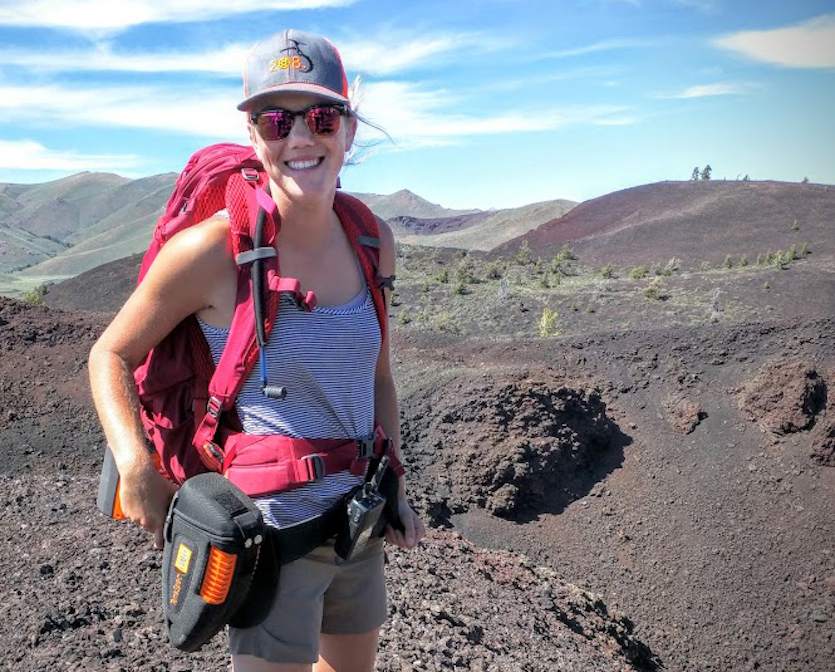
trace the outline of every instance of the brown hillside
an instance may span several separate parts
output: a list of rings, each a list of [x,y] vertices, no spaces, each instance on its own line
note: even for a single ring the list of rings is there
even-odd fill
[[[805,240],[814,252],[829,255],[835,253],[835,189],[823,185],[764,182],[687,181],[659,183],[630,188],[581,203],[567,214],[497,248],[495,254],[506,255],[515,251],[526,240],[534,253],[546,257],[556,254],[563,244],[570,244],[585,262],[597,265],[613,264],[623,266],[639,264],[665,263],[674,256],[691,265],[706,261],[718,265],[727,254],[753,256],[770,251],[783,250],[793,243],[799,247]]]

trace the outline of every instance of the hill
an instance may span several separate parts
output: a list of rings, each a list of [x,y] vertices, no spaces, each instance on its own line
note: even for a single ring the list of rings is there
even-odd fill
[[[41,184],[0,184],[0,294],[19,295],[38,284],[63,280],[105,263],[145,251],[153,228],[169,197],[177,175],[172,173],[131,180],[109,173],[80,173],[69,177]],[[447,209],[427,201],[407,190],[402,190],[391,195],[355,194],[382,218],[398,215],[409,217],[451,217],[478,211]]]
[[[388,195],[382,195],[366,193],[351,193],[365,203],[373,212],[382,218],[387,220],[393,217],[402,216],[424,218],[448,217],[479,212],[478,210],[458,210],[448,209],[428,201],[408,190],[404,189]]]
[[[576,202],[565,200],[553,200],[515,208],[437,218],[394,217],[389,220],[398,242],[406,244],[456,248],[470,250],[489,251],[511,239],[521,236],[545,223],[562,216],[576,206]]]
[[[649,184],[612,193],[582,203],[563,216],[550,221],[536,229],[497,247],[494,251],[497,256],[508,255],[526,241],[535,254],[547,258],[555,255],[564,244],[569,244],[585,262],[599,266],[611,263],[620,267],[665,263],[675,256],[691,267],[706,261],[713,265],[721,264],[727,255],[746,255],[752,260],[759,254],[784,249],[793,243],[799,248],[805,240],[812,249],[828,254],[835,252],[835,188],[825,185],[772,182],[687,181]]]

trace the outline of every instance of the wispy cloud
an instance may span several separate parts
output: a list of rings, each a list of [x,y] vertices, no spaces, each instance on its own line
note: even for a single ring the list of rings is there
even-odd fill
[[[50,149],[35,141],[29,140],[8,141],[0,139],[0,169],[73,171],[88,170],[111,171],[134,168],[139,164],[139,157],[132,155],[102,154],[86,154],[70,151]]]
[[[232,43],[198,51],[150,51],[127,53],[116,52],[108,41],[101,41],[87,48],[70,51],[24,50],[17,48],[0,49],[0,64],[17,67],[44,74],[78,71],[92,72],[99,71],[146,73],[177,72],[198,72],[239,78],[242,65],[251,46],[249,43]],[[337,41],[347,72],[381,76],[429,67],[440,62],[451,53],[467,49],[472,53],[486,51],[486,45],[495,43],[476,33],[412,34],[388,31],[375,37],[351,38]]]
[[[100,71],[146,73],[177,72],[200,72],[228,76],[240,76],[241,65],[251,44],[232,44],[198,52],[171,52],[165,51],[124,54],[115,53],[109,44],[102,43],[88,49],[69,51],[26,51],[18,49],[0,49],[0,65],[12,66],[47,75],[68,72],[80,71],[91,72]]]
[[[835,68],[835,13],[815,18],[800,24],[771,30],[759,31],[745,31],[720,37],[713,41],[715,46],[736,52],[755,60],[788,67],[809,68]]]
[[[0,6],[0,25],[13,26],[35,26],[70,30],[85,33],[115,33],[143,23],[202,21],[253,11],[274,10],[299,10],[352,5],[357,0],[236,0],[232,3],[228,0],[123,0],[27,0],[26,2],[4,3]]]
[[[418,69],[431,69],[449,62],[449,55],[456,52],[466,51],[471,55],[475,53],[485,53],[499,48],[500,41],[488,39],[484,34],[463,32],[433,33],[396,30],[379,31],[374,37],[365,36],[356,38],[339,39],[337,45],[344,60],[347,71],[375,75],[388,75]]]
[[[33,128],[43,125],[53,128],[57,125],[82,127],[95,125],[104,134],[107,128],[138,128],[172,132],[214,139],[229,139],[246,140],[243,115],[235,109],[237,98],[232,91],[181,88],[175,89],[160,87],[89,87],[52,85],[42,86],[17,86],[0,84],[0,123],[18,123],[25,121],[28,127]]]
[[[545,52],[539,56],[540,59],[557,58],[564,58],[605,51],[648,48],[659,46],[667,43],[668,39],[664,38],[644,39],[616,39],[606,40],[574,48],[549,52]]]
[[[574,106],[526,109],[522,106],[516,109],[505,106],[497,113],[478,115],[449,112],[457,106],[456,98],[445,90],[423,91],[406,82],[381,82],[367,85],[362,111],[364,115],[382,126],[395,140],[423,144],[452,144],[470,136],[492,135],[555,130],[572,125],[608,125],[634,123],[625,113],[629,111],[627,107],[611,105]]]
[[[704,84],[691,86],[680,92],[671,94],[659,94],[655,96],[656,98],[669,99],[683,99],[730,95],[740,95],[748,93],[758,85],[748,83],[741,83],[719,82],[721,83]]]

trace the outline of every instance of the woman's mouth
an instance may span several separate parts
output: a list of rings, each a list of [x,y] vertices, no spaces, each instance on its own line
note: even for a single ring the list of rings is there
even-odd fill
[[[306,170],[314,168],[321,164],[325,158],[323,157],[313,159],[297,160],[292,160],[284,163],[292,170]]]

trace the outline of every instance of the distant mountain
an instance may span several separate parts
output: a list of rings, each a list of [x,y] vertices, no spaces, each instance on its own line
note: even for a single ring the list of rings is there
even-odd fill
[[[815,254],[835,254],[835,186],[767,181],[688,181],[657,183],[630,188],[583,202],[563,216],[550,221],[524,235],[504,243],[492,251],[498,256],[511,254],[526,240],[534,254],[546,257],[555,255],[564,244],[569,244],[585,263],[603,265],[610,263],[623,267],[640,264],[665,263],[674,257],[694,265],[703,261],[720,264],[727,255],[748,255],[753,261],[758,254],[785,250],[793,243],[799,248],[806,241]]]
[[[409,244],[488,251],[509,240],[524,234],[555,218],[562,216],[576,206],[576,202],[565,200],[556,200],[532,204],[518,208],[498,210],[440,218],[424,219],[405,217],[396,217],[389,220],[398,242]]]
[[[167,201],[177,176],[172,173],[131,180],[113,174],[84,172],[55,181],[34,185],[0,184],[0,274],[11,273],[27,278],[57,279],[71,277],[105,263],[144,251],[147,247],[153,228]],[[355,194],[383,219],[397,215],[412,217],[445,217],[475,212],[447,209],[427,201],[406,189],[390,195]]]
[[[469,210],[458,210],[448,209],[428,201],[405,189],[404,189],[389,195],[382,195],[350,192],[358,198],[380,217],[387,220],[393,217],[402,216],[421,218],[439,218],[481,212],[477,209]]]
[[[170,174],[134,180],[107,173],[80,173],[63,179],[36,185],[0,184],[0,273],[18,271],[25,267],[27,274],[72,275],[107,261],[133,253],[146,246],[152,227],[172,188],[176,175]]]

